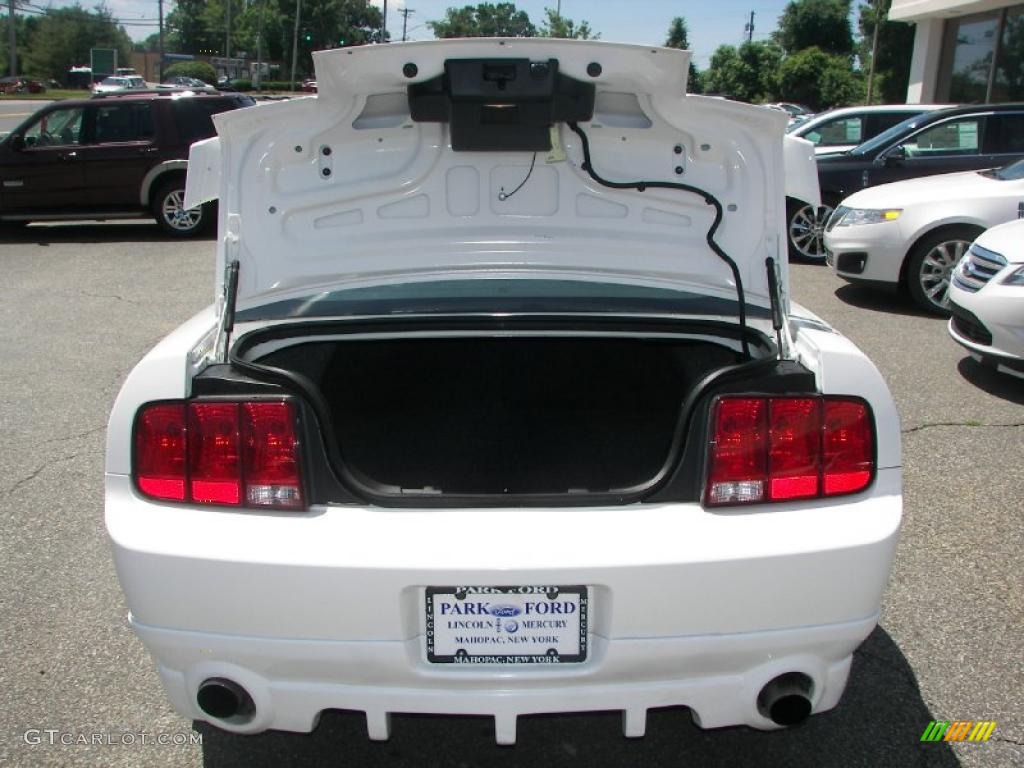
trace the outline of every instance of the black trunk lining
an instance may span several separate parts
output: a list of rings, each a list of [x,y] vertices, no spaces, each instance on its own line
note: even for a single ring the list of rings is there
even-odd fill
[[[301,373],[317,384],[331,411],[332,430],[347,468],[381,485],[405,489],[428,489],[447,494],[557,494],[606,491],[641,485],[656,476],[667,460],[682,401],[698,380],[712,370],[741,361],[739,353],[707,342],[643,339],[521,338],[419,339],[312,342],[288,347],[261,358],[260,363]]]

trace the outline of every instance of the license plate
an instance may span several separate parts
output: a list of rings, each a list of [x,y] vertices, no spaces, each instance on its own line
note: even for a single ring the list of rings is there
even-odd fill
[[[507,665],[584,662],[587,655],[588,595],[586,586],[515,586],[511,587],[427,587],[425,599],[427,660],[432,663],[455,664],[494,664]]]

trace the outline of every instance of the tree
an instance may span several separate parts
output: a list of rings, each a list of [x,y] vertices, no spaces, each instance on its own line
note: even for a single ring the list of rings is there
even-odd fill
[[[18,61],[18,71],[12,74],[24,74],[35,75],[36,73],[27,71],[24,62],[27,42],[40,18],[38,15],[16,14],[15,19],[16,50]],[[9,70],[10,64],[9,35],[9,18],[6,5],[0,6],[0,76],[11,74]],[[15,4],[16,8],[25,0],[18,0]]]
[[[879,11],[882,23],[879,29],[874,74],[873,101],[877,103],[900,103],[905,102],[915,33],[914,26],[904,23],[887,21],[891,0],[875,0],[880,6]],[[876,19],[876,9],[874,5],[860,4],[858,28],[861,36],[859,55],[862,70],[868,71],[870,67],[873,37]]]
[[[536,37],[537,31],[526,12],[517,10],[514,3],[504,2],[502,3],[480,3],[476,6],[468,5],[461,8],[447,8],[444,19],[425,22],[437,38],[488,37]]]
[[[179,76],[183,76],[195,78],[211,85],[217,83],[217,73],[212,65],[204,61],[181,61],[170,66],[162,73],[165,80],[172,77]]]
[[[364,44],[378,40],[382,21],[381,11],[366,0],[302,0],[298,44],[298,62],[300,72],[312,72],[312,52],[316,50]],[[247,3],[232,0],[232,55],[244,50],[249,57],[256,57],[258,36],[264,60],[290,61],[296,5],[294,0],[252,0]],[[223,54],[226,40],[226,0],[178,0],[175,8],[168,16],[164,50],[192,54]]]
[[[788,56],[783,60],[779,73],[779,90],[787,99],[805,104],[818,111],[851,104],[862,100],[864,83],[862,75],[853,71],[850,57],[826,53],[817,47],[810,47]]]
[[[688,27],[683,17],[675,17],[671,21],[666,41],[664,46],[684,50],[691,50],[688,38]],[[691,93],[701,93],[701,74],[691,59],[689,64],[688,83],[687,90]]]
[[[851,0],[791,0],[780,17],[778,29],[774,34],[774,38],[787,54],[793,54],[806,48],[817,47],[826,53],[848,55],[854,53],[854,44],[850,22]]]
[[[713,54],[709,66],[702,78],[705,92],[723,95],[737,100],[755,103],[776,100],[778,92],[777,74],[782,60],[782,50],[770,40],[744,43],[738,47],[722,44]]]
[[[578,25],[567,17],[560,15],[557,10],[550,8],[545,8],[546,19],[542,24],[539,35],[543,37],[573,39],[600,39],[600,33],[594,33],[586,20],[581,21]]]
[[[165,49],[168,40],[174,40],[178,52],[190,54],[214,54],[223,55],[226,29],[224,7],[220,0],[177,0],[175,8],[168,13],[165,20]]]
[[[64,81],[71,66],[89,64],[91,48],[113,48],[117,50],[119,63],[128,64],[133,43],[125,30],[114,21],[109,11],[103,5],[92,11],[77,5],[64,8],[50,8],[32,29],[24,55],[18,57],[24,60],[23,69],[39,76]]]

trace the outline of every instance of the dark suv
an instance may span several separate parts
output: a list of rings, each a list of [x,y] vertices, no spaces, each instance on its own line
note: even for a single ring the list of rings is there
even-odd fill
[[[822,205],[817,211],[805,201],[787,199],[789,248],[790,256],[824,260],[823,227],[832,211],[842,199],[863,188],[928,175],[990,168],[1004,165],[1024,156],[1024,103],[963,106],[929,112],[905,120],[848,152],[816,157]]]
[[[214,219],[213,203],[191,209],[183,208],[185,180],[190,144],[215,135],[212,115],[256,103],[248,96],[235,94],[163,91],[155,93],[128,93],[54,102],[33,115],[0,143],[0,221],[6,223],[61,219],[103,219],[153,217],[169,235],[185,237],[199,232]]]

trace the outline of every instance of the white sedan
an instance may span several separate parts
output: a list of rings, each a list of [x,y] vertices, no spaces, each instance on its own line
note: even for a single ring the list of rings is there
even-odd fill
[[[810,145],[784,136],[785,115],[759,107],[679,93],[690,59],[682,50],[539,38],[457,40],[337,49],[315,53],[319,96],[215,115],[219,137],[192,145],[185,204],[219,199],[218,302],[171,333],[130,372],[111,413],[106,460],[106,523],[132,626],[154,657],[166,691],[181,714],[239,733],[312,730],[326,708],[359,709],[372,739],[388,738],[392,713],[474,714],[493,717],[497,742],[515,742],[517,718],[530,713],[620,710],[626,736],[642,736],[650,708],[686,705],[700,727],[781,728],[838,705],[857,646],[874,631],[894,552],[902,507],[899,418],[879,370],[850,341],[788,299],[784,187],[817,198]]]
[[[143,78],[139,76],[111,76],[94,85],[93,89],[94,93],[98,94],[137,90],[142,90],[146,89],[147,85]]]
[[[946,108],[953,105],[925,104],[887,104],[838,108],[812,116],[791,124],[787,131],[791,135],[808,140],[815,145],[815,154],[829,154],[845,152],[905,120],[921,113]]]
[[[1024,199],[1024,159],[1001,168],[931,176],[872,187],[858,192],[843,200],[828,221],[825,234],[826,260],[837,276],[850,282],[889,289],[905,289],[919,306],[931,312],[949,314],[947,292],[951,273],[974,239],[984,230],[1017,217]]]
[[[977,360],[1004,372],[1024,377],[1024,220],[1015,220],[987,230],[973,243],[954,271],[949,293],[949,307],[952,314],[948,328],[953,339],[970,351]]]

